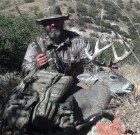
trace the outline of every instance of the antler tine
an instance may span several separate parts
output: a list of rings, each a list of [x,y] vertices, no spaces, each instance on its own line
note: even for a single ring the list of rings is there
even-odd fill
[[[93,55],[92,56],[88,53],[88,49],[86,47],[85,52],[86,54],[91,61],[94,61],[97,56],[98,56],[105,50],[112,46],[114,42],[108,45],[107,45],[104,47],[100,49],[99,50],[99,45],[102,35],[98,38],[98,39],[95,46],[95,50]]]
[[[124,53],[123,55],[119,57],[117,54],[116,49],[115,51],[115,46],[112,46],[113,56],[114,54],[114,59],[113,64],[119,63],[118,62],[123,60],[128,57],[131,53],[133,51],[127,51],[126,46],[124,44],[124,50],[125,48]],[[127,46],[129,46],[128,43]],[[126,42],[124,42],[125,43],[126,45]]]
[[[100,41],[102,34],[101,35],[98,39],[95,46],[95,50],[93,55],[90,55],[88,52],[88,48],[85,48],[85,52],[88,58],[92,61],[94,61],[94,60],[97,56],[97,54],[95,52],[98,50]]]

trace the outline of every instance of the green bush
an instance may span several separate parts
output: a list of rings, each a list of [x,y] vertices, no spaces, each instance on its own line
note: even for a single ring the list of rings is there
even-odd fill
[[[120,27],[117,25],[113,25],[112,24],[111,29],[116,32],[120,31]]]
[[[127,16],[122,16],[121,20],[127,22],[129,22],[129,20]]]
[[[88,10],[88,16],[93,17],[95,17],[99,11],[98,10],[96,6],[92,7],[91,6]]]
[[[84,28],[80,28],[80,31],[86,32]]]
[[[103,21],[102,23],[102,27],[103,26],[108,29],[111,29],[111,24],[109,23],[107,23]]]
[[[83,27],[83,21],[82,23],[81,19],[77,19],[76,21],[75,19],[75,23],[81,27]]]
[[[0,55],[0,65],[2,65],[6,67],[10,70],[20,70],[23,59],[27,46],[32,40],[32,38],[24,23],[23,22],[20,17],[10,16],[8,16],[0,15]],[[34,19],[30,19],[26,25],[29,27],[36,37],[40,32],[40,29],[35,23]]]
[[[96,40],[96,39],[92,37],[93,38],[87,38],[87,39],[91,45],[93,49],[95,48]]]
[[[133,26],[129,26],[128,30],[129,32],[129,34],[132,40],[133,39],[134,40],[138,38],[138,33],[137,35],[136,28],[135,30]]]
[[[77,8],[76,9],[78,13],[84,16],[88,15],[87,14],[87,10],[86,6],[82,4],[79,2],[77,4]]]
[[[114,58],[112,50],[112,48],[108,48],[108,49],[104,51],[102,55],[100,57],[100,61],[102,61],[109,62],[111,58],[113,61]],[[114,43],[115,49],[116,51],[118,56],[120,56],[124,53],[124,49],[123,45],[118,42],[116,42]],[[107,44],[102,45],[104,46]]]
[[[91,19],[87,17],[84,17],[80,19],[83,23],[92,23],[92,20]]]
[[[95,23],[96,25],[100,25],[101,18],[95,18]]]
[[[140,4],[137,0],[134,4],[135,8],[138,10],[140,10]]]
[[[56,0],[48,0],[48,5],[52,5],[55,4]]]
[[[124,31],[121,30],[117,32],[119,33],[119,34],[127,38],[130,38],[129,34]]]
[[[27,3],[30,3],[36,1],[34,0],[23,0]]]
[[[101,32],[107,32],[107,33],[111,34],[111,30],[108,29],[104,27],[102,27],[101,30]]]
[[[75,9],[74,9],[71,7],[69,7],[68,10],[70,13],[75,13]]]

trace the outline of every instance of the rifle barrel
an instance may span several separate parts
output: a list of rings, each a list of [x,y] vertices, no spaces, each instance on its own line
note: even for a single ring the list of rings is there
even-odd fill
[[[35,47],[38,53],[38,54],[43,53],[42,50],[39,45],[35,37],[27,25],[27,22],[25,18],[24,18],[17,5],[15,6],[17,7],[15,7],[17,11],[21,17],[28,31],[33,39],[35,43]]]

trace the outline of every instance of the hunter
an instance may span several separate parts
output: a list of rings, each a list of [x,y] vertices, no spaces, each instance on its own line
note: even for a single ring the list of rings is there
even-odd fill
[[[41,99],[34,109],[33,120],[35,127],[40,128],[41,126],[41,131],[47,129],[44,126],[48,125],[48,127],[53,119],[54,119],[55,113],[58,107],[60,100],[64,98],[64,94],[69,93],[67,92],[75,91],[75,88],[71,90],[69,85],[77,84],[76,76],[79,74],[84,72],[84,70],[90,70],[94,65],[88,58],[84,50],[87,49],[89,54],[92,55],[93,51],[88,41],[83,37],[74,32],[64,29],[64,22],[69,19],[69,15],[63,15],[59,6],[54,5],[46,8],[42,13],[40,18],[36,20],[37,24],[42,25],[45,31],[41,36],[37,38],[37,42],[41,49],[42,53],[40,53],[35,46],[36,42],[32,42],[28,47],[24,59],[22,66],[22,75],[26,78],[30,72],[35,70],[34,69],[40,70],[40,75],[37,75],[42,79],[38,79],[32,86],[33,90],[39,93]],[[57,80],[55,78],[61,74],[65,75],[50,87],[51,83],[45,84],[49,82],[46,80],[55,75],[52,73],[56,73],[56,75],[53,79],[51,78],[50,80]],[[73,122],[65,124],[64,125],[65,121],[61,121],[62,124],[60,124],[63,129],[67,125],[71,125],[74,121],[71,116]],[[46,119],[46,124],[42,124],[40,117],[41,118]],[[47,92],[51,95],[44,97],[45,93],[47,95],[45,91]],[[71,106],[71,102],[68,107],[64,107],[70,110],[73,108],[68,108]],[[43,83],[39,85],[39,82]],[[63,116],[66,115],[67,111]],[[48,91],[48,86],[50,88]],[[70,103],[72,100],[70,98]],[[50,97],[48,98],[45,97]],[[64,111],[67,109],[63,110]]]
[[[52,5],[54,6],[50,6],[43,11],[42,14],[42,18],[37,19],[36,22],[40,25],[42,25],[45,31],[41,36],[37,38],[37,41],[43,53],[39,54],[34,46],[35,43],[33,42],[28,46],[24,59],[22,66],[22,74],[24,78],[29,72],[35,68],[41,69],[45,65],[47,64],[50,58],[54,59],[55,64],[58,72],[66,74],[66,75],[75,76],[87,68],[92,68],[90,67],[94,65],[89,60],[85,53],[85,48],[87,48],[90,55],[91,54],[93,53],[90,45],[88,41],[83,37],[74,32],[70,31],[64,29],[64,21],[68,20],[69,19],[69,15],[62,15],[62,13],[59,7],[60,6]]]

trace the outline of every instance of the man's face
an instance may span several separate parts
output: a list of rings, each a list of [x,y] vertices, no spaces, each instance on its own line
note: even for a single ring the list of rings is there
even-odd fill
[[[51,39],[55,39],[59,37],[60,36],[63,29],[63,26],[64,22],[62,18],[58,18],[56,19],[52,19],[45,21],[42,22],[43,26],[44,27],[46,32]]]

